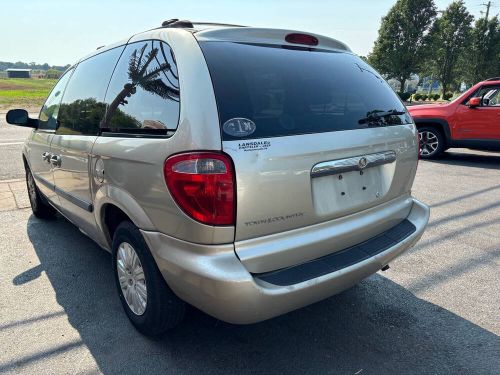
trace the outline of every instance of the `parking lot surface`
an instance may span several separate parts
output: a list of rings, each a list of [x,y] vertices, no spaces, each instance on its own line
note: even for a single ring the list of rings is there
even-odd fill
[[[163,338],[154,340],[143,337],[133,329],[122,310],[112,277],[110,256],[63,218],[47,221],[36,219],[28,208],[16,207],[0,211],[0,373],[39,373],[170,374],[264,373],[269,374],[370,374],[393,373],[418,374],[496,374],[500,366],[500,154],[455,150],[437,161],[420,161],[413,195],[431,206],[431,222],[419,244],[394,262],[388,271],[378,273],[348,291],[308,307],[262,323],[245,326],[229,325],[191,308],[182,325]],[[1,165],[0,175],[12,179],[20,176],[4,170]],[[21,145],[14,145],[10,153],[19,155]],[[0,182],[0,189],[8,183]]]
[[[22,144],[31,132],[33,129],[11,126],[7,126],[5,119],[6,110],[0,110],[0,159],[2,162],[0,168],[0,181],[10,179],[16,179],[24,176],[24,172],[21,154]],[[36,118],[37,116],[36,111],[30,111],[30,115]]]

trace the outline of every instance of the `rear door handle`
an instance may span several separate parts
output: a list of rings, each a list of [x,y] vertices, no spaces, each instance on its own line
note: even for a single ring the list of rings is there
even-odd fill
[[[54,166],[56,167],[60,167],[61,165],[61,157],[58,155],[51,155],[50,159],[50,163]]]
[[[42,153],[42,157],[43,161],[48,162],[46,163],[50,162],[51,154],[51,153],[46,151]]]
[[[344,159],[338,159],[319,163],[313,166],[311,173],[312,178],[354,171],[361,171],[363,169],[390,163],[396,161],[396,155],[395,151],[387,151],[383,152],[361,156],[352,157]]]

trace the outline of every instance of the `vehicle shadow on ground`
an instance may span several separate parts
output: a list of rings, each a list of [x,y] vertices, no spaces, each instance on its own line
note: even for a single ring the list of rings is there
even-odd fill
[[[448,164],[467,167],[471,167],[491,169],[495,169],[500,170],[500,152],[496,153],[483,154],[481,153],[475,154],[471,153],[467,153],[453,152],[447,151],[442,154],[439,158],[435,159],[425,160],[427,162],[442,164]]]
[[[64,219],[42,222],[31,215],[28,225],[28,234],[41,264],[17,276],[13,282],[18,285],[36,278],[43,270],[52,284],[59,304],[63,307],[70,323],[79,333],[83,343],[90,351],[103,374],[146,373],[288,373],[350,373],[491,373],[500,367],[500,361],[495,359],[499,345],[498,336],[438,306],[420,299],[399,285],[380,275],[372,276],[353,289],[311,306],[262,323],[246,326],[235,326],[218,321],[195,309],[190,309],[183,324],[163,338],[154,340],[143,337],[132,328],[121,308],[112,276],[110,255],[98,247]],[[52,353],[40,353],[37,360]]]

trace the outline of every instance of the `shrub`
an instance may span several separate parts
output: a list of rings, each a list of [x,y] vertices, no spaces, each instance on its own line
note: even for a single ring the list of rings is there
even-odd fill
[[[421,100],[422,95],[420,93],[416,93],[417,94],[414,94],[413,98],[415,98],[413,99],[417,101]]]
[[[435,101],[437,101],[440,97],[440,95],[438,94],[434,94],[433,99]]]
[[[403,92],[405,93],[398,93],[399,96],[402,101],[407,101],[411,96],[411,94],[407,92]]]
[[[422,94],[422,100],[425,101],[428,99],[428,95],[426,94]]]
[[[443,95],[443,99],[448,100],[450,100],[452,98],[453,94],[454,93],[448,92],[447,92]]]

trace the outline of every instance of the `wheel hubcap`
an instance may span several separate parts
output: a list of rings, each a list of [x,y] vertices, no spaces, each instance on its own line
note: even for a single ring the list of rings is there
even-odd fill
[[[420,148],[420,154],[426,156],[431,155],[436,152],[437,148],[438,148],[439,142],[437,137],[434,133],[427,131],[421,131],[423,132],[419,132]]]
[[[124,242],[119,245],[117,255],[117,269],[118,277],[121,289],[126,302],[131,311],[137,315],[141,315],[145,313],[147,302],[147,286],[142,265],[133,247],[128,242]]]

